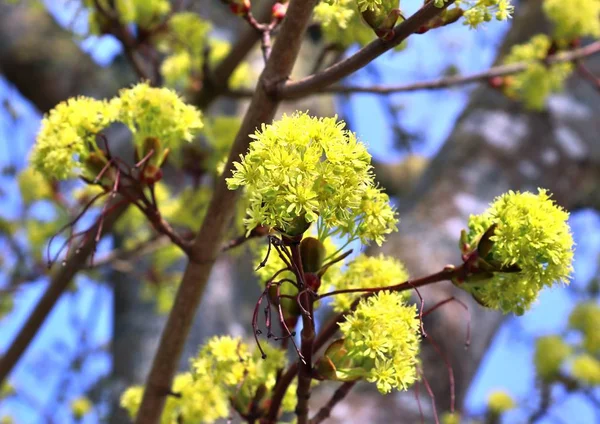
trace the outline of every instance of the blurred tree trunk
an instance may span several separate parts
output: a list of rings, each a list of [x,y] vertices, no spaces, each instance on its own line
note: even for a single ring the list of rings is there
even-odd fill
[[[570,80],[566,92],[550,97],[548,110],[543,112],[528,112],[493,89],[484,86],[476,90],[444,146],[432,161],[412,193],[400,199],[400,231],[394,234],[383,247],[384,252],[401,258],[408,266],[411,275],[417,277],[440,269],[446,264],[459,264],[458,241],[461,229],[465,228],[469,215],[482,212],[493,198],[508,190],[537,191],[538,186],[549,189],[558,203],[572,211],[584,207],[600,207],[598,186],[600,151],[597,116],[600,111],[600,93],[584,80],[576,76]],[[420,290],[428,308],[453,295],[468,303],[471,317],[472,341],[468,351],[464,346],[467,318],[465,311],[455,302],[446,305],[425,319],[425,328],[447,356],[453,368],[456,385],[456,401],[459,408],[464,401],[470,384],[493,337],[503,318],[501,314],[485,310],[448,282]],[[499,57],[506,53],[513,44],[524,42],[537,33],[546,32],[547,26],[541,11],[542,0],[529,0],[520,4],[511,29],[504,40]],[[423,368],[435,395],[438,410],[448,410],[450,401],[448,373],[445,363],[428,341],[423,340]],[[391,422],[392,417],[408,417],[403,422],[418,422],[407,413],[418,413],[416,402],[392,402],[384,408],[372,408],[378,412],[371,422]],[[588,62],[592,70],[600,75],[600,61],[596,57]],[[428,399],[422,388],[421,399]]]
[[[534,190],[541,185],[553,191],[558,202],[567,208],[594,207],[599,205],[600,193],[597,187],[599,147],[595,140],[598,130],[595,118],[600,112],[600,96],[584,81],[574,78],[565,93],[553,97],[547,112],[527,112],[492,89],[482,87],[476,91],[448,140],[413,191],[400,199],[401,217],[400,232],[392,236],[382,250],[404,259],[413,276],[423,275],[460,260],[457,244],[460,231],[465,225],[470,213],[480,212],[493,197],[509,189]],[[76,47],[70,35],[61,29],[42,10],[20,6],[7,6],[0,3],[0,71],[43,113],[60,101],[77,94],[109,96],[132,79],[120,60],[109,68],[101,69]],[[143,381],[165,319],[155,316],[152,305],[141,302],[138,295],[138,282],[116,273],[111,278],[115,288],[115,305],[113,350],[114,360],[113,387],[117,393],[125,386]],[[448,304],[426,319],[426,328],[448,356],[453,368],[457,389],[457,405],[461,405],[474,375],[503,317],[469,302],[473,332],[471,348],[464,350],[467,314],[455,303]],[[216,267],[190,340],[188,352],[193,353],[201,339],[210,334],[225,332],[240,333],[249,327],[244,319],[257,291],[239,274],[248,274],[250,267],[240,265],[240,260],[224,258]],[[367,422],[417,422],[418,409],[410,394],[382,397],[368,391],[350,394],[351,400],[334,412],[333,419]],[[516,42],[521,42],[545,28],[540,9],[541,0],[522,1],[513,27],[505,39],[501,52]],[[435,394],[439,411],[449,407],[449,388],[445,363],[425,340],[423,344],[423,367]],[[452,295],[470,301],[449,284],[421,290],[429,306]],[[590,67],[600,73],[600,63],[593,61]],[[115,416],[114,422],[123,422],[123,417]],[[393,177],[387,184],[394,185]]]

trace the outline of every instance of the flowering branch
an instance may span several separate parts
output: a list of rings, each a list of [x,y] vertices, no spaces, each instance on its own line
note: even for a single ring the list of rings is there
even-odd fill
[[[319,296],[319,299],[337,294],[362,292],[364,294],[356,299],[348,309],[333,316],[323,327],[315,338],[311,346],[312,353],[316,352],[321,348],[335,335],[339,328],[339,324],[343,323],[348,315],[355,310],[361,300],[369,297],[380,291],[404,291],[443,281],[450,280],[463,274],[464,270],[462,266],[456,267],[446,267],[442,271],[418,279],[410,280],[391,286],[371,289],[357,289],[341,290],[329,293]],[[284,396],[294,377],[299,371],[301,364],[297,363],[291,365],[282,375],[278,381],[274,389],[269,410],[265,422],[268,424],[275,422]]]
[[[237,41],[233,44],[229,53],[216,67],[211,73],[205,74],[202,83],[202,87],[194,96],[193,103],[202,109],[206,108],[226,90],[229,79],[235,70],[243,61],[255,45],[260,39],[259,33],[252,28],[245,28],[241,32]],[[262,21],[268,20],[271,15],[271,8],[277,2],[274,0],[269,0],[261,3],[261,7],[257,14],[257,20]]]
[[[327,68],[323,71],[294,82],[283,83],[275,80],[269,88],[280,98],[296,98],[317,92],[359,70],[375,59],[402,42],[412,34],[419,31],[426,24],[455,2],[455,0],[450,0],[441,7],[435,7],[434,2],[428,2],[418,11],[393,29],[393,35],[388,42],[379,38],[349,57]]]
[[[228,189],[225,182],[226,173],[218,181],[201,228],[193,244],[189,262],[176,296],[175,301],[162,335],[147,381],[146,387],[136,422],[145,424],[158,423],[174,375],[194,316],[207,283],[210,272],[220,250],[227,226],[230,221],[238,194]],[[317,0],[291,0],[288,12],[294,19],[284,19],[277,42],[262,74],[254,97],[232,147],[226,169],[231,169],[231,163],[247,150],[250,140],[248,136],[263,123],[272,120],[279,102],[268,95],[265,88],[268,83],[285,80],[290,73],[299,51],[301,40]]]

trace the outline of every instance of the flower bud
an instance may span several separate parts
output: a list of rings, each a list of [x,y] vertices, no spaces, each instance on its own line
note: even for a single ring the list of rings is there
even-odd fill
[[[288,3],[282,3],[278,2],[273,5],[272,10],[272,18],[278,20],[282,20],[285,16],[287,11],[288,5]]]
[[[309,229],[311,223],[306,220],[304,212],[302,215],[294,217],[290,223],[288,229],[284,232],[276,228],[280,232],[285,236],[293,238],[301,235]]]
[[[300,244],[300,250],[303,268],[305,272],[312,273],[317,273],[322,267],[325,256],[325,247],[319,240],[313,237],[305,237]]]
[[[141,178],[143,182],[149,185],[153,185],[161,180],[163,176],[163,171],[158,167],[152,164],[148,164],[148,165],[144,167],[143,173]]]
[[[359,379],[360,375],[344,372],[353,368],[353,362],[348,355],[348,352],[343,339],[338,339],[330,344],[323,355],[323,357],[318,360],[315,366],[315,369],[318,379],[322,380],[343,381],[351,381]]]
[[[251,4],[250,0],[221,0],[228,5],[231,11],[235,14],[239,16],[243,16],[247,14],[250,10]]]

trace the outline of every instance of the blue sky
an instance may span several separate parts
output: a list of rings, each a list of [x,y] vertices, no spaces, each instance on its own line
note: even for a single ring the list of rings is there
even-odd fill
[[[94,345],[110,341],[112,324],[111,319],[112,295],[108,288],[80,278],[78,293],[64,295],[18,367],[12,380],[18,388],[26,389],[33,403],[48,413],[55,413],[51,400],[55,391],[64,388],[62,378],[68,357],[80,348],[75,332],[64,330],[75,328],[88,321],[90,310],[101,311],[94,319],[95,325],[90,337]],[[563,330],[566,316],[573,306],[573,299],[565,290],[556,289],[544,292],[537,306],[523,317],[510,319],[498,334],[469,393],[467,405],[472,412],[484,411],[487,393],[496,388],[504,388],[521,400],[527,400],[534,383],[531,363],[532,345],[518,334],[539,335]],[[382,83],[400,83],[433,78],[449,65],[457,66],[461,72],[472,72],[483,69],[492,62],[497,44],[507,26],[493,23],[476,34],[458,26],[445,30],[438,36],[422,36],[411,39],[409,49],[403,53],[387,55],[378,60],[376,66]],[[468,90],[445,90],[425,93],[396,95],[392,100],[402,105],[402,123],[410,130],[419,132],[425,141],[418,145],[416,151],[428,155],[434,154],[445,139],[468,98]],[[16,91],[0,79],[0,99],[8,99],[22,119],[14,123],[5,110],[0,111],[0,166],[15,160],[20,167],[39,124],[39,116]],[[369,142],[371,151],[379,160],[398,160],[403,152],[391,153],[392,137],[379,97],[371,95],[360,95],[352,98],[347,107],[360,138]],[[571,221],[577,240],[575,284],[584,286],[596,272],[596,261],[600,246],[600,218],[593,212],[585,211],[574,214]],[[0,348],[6,347],[43,291],[46,283],[36,282],[18,294],[16,311],[1,323]],[[69,397],[87,389],[97,378],[110,371],[110,357],[100,353],[92,356],[70,382],[65,395]],[[571,424],[593,423],[593,411],[588,403],[574,397],[555,411]],[[108,64],[119,47],[113,40],[92,38],[84,41],[81,46],[103,64]],[[14,413],[20,423],[40,422],[30,407],[16,402],[7,402],[0,406],[0,416],[6,409]],[[2,214],[15,214],[19,197],[7,177],[0,177],[7,195]],[[364,71],[352,78],[355,83],[373,83],[372,75]],[[40,353],[58,345],[57,352],[68,352],[65,356],[40,357]],[[58,411],[57,422],[70,422],[65,411]],[[63,11],[57,15],[63,23],[69,22],[68,13]],[[42,379],[39,374],[40,367],[46,360],[49,364]],[[520,414],[513,414],[506,422],[518,422]],[[97,423],[97,417],[93,414],[84,422]],[[54,7],[62,6],[64,2],[51,2]]]

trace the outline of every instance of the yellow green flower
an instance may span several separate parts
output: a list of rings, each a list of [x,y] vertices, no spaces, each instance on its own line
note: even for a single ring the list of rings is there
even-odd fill
[[[600,361],[594,357],[588,354],[581,354],[574,358],[571,367],[571,373],[573,377],[585,385],[594,386],[600,385]]]
[[[558,374],[562,365],[566,358],[570,356],[572,352],[572,347],[566,344],[560,336],[553,335],[537,338],[535,346],[534,363],[537,374],[543,381],[552,381]]]
[[[470,217],[467,238],[470,245],[475,246],[483,234],[494,225],[495,229],[490,239],[493,244],[490,251],[482,259],[497,269],[505,269],[518,266],[519,272],[494,272],[493,277],[475,284],[469,283],[460,285],[485,306],[505,312],[512,312],[518,315],[523,314],[537,298],[542,287],[549,287],[558,282],[568,284],[569,276],[572,271],[573,249],[573,240],[568,221],[569,213],[555,204],[545,190],[539,189],[537,195],[529,192],[520,193],[511,191],[497,198],[483,214]]]
[[[515,403],[511,396],[507,392],[503,390],[495,390],[488,395],[488,401],[487,399],[488,408],[492,413],[496,414],[500,414],[507,411],[512,409],[515,407]]]
[[[115,120],[116,116],[114,109],[109,106],[108,102],[85,97],[77,97],[58,104],[43,118],[40,130],[31,154],[31,162],[34,168],[48,178],[63,179],[71,177],[92,152],[97,150],[96,139],[97,134]]]
[[[71,413],[76,420],[81,420],[85,416],[92,410],[93,406],[92,402],[86,397],[80,397],[73,400],[70,405],[71,409]]]
[[[53,191],[50,182],[40,173],[31,167],[27,167],[19,173],[17,178],[19,189],[23,203],[27,205],[40,200],[51,199]]]
[[[596,354],[600,352],[600,306],[596,303],[591,301],[582,303],[576,306],[569,317],[569,326],[574,329],[579,330],[583,335],[583,347],[591,354]]]
[[[510,97],[521,100],[528,109],[543,110],[547,98],[551,93],[560,91],[573,69],[573,65],[568,62],[550,64],[544,63],[552,42],[549,37],[543,34],[537,34],[526,43],[514,45],[504,60],[505,64],[527,62],[529,66],[522,72],[507,79],[505,93]]]
[[[397,259],[380,254],[379,256],[371,257],[361,254],[348,265],[346,269],[342,272],[335,274],[330,283],[329,290],[337,290],[367,288],[382,287],[386,287],[406,281],[408,278],[408,272],[402,263]],[[332,297],[332,306],[335,311],[340,312],[347,310],[361,293],[350,293],[348,294],[339,294]],[[409,291],[401,292],[400,295],[406,302],[410,296]]]
[[[244,187],[249,200],[248,215],[245,222],[248,232],[260,225],[291,235],[303,233],[312,222],[318,221],[319,239],[324,240],[327,236],[335,233],[352,238],[360,238],[363,243],[374,240],[380,244],[384,235],[396,229],[393,208],[387,203],[381,206],[382,200],[374,191],[380,192],[375,186],[370,162],[371,158],[364,144],[358,141],[353,133],[344,129],[345,124],[335,118],[314,118],[305,113],[295,113],[269,125],[265,125],[253,135],[248,153],[235,163],[232,177],[227,179],[228,187],[233,190]],[[383,216],[380,221],[371,216],[376,210]]]
[[[543,5],[543,10],[554,26],[554,34],[556,38],[567,41],[582,37],[598,37],[600,34],[600,1],[596,0],[579,0],[576,2],[567,2],[559,0],[544,0]]]
[[[415,305],[406,305],[405,296],[396,292],[380,292],[368,298],[361,301],[355,310],[340,327],[348,357],[353,363],[346,369],[338,369],[338,373],[345,373],[350,377],[363,378],[370,382],[374,382],[381,393],[389,393],[392,389],[405,390],[417,380],[417,369],[420,338],[420,323]]]

